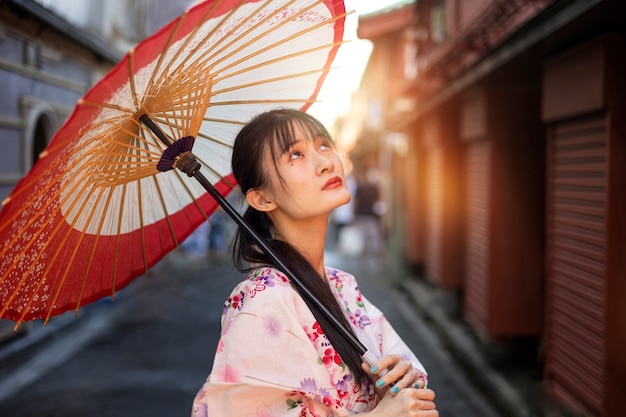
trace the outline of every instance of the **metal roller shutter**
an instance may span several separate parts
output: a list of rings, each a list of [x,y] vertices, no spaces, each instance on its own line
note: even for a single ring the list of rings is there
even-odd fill
[[[604,378],[606,271],[607,149],[606,121],[604,117],[595,117],[556,124],[552,127],[548,154],[549,160],[548,170],[547,289],[547,346],[546,375],[553,393],[562,401],[577,407],[582,406],[593,415],[602,415]]]
[[[467,222],[465,271],[466,269],[465,296],[464,294],[466,320],[479,329],[485,331],[488,317],[488,268],[489,246],[489,200],[490,192],[489,169],[490,143],[486,140],[469,142],[467,147],[466,160],[466,183],[467,197],[466,214]]]

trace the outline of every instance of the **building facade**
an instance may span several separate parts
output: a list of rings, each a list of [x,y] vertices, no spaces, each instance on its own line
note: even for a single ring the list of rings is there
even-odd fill
[[[626,70],[626,3],[616,0],[422,0],[360,18],[359,37],[373,41],[374,50],[362,83],[361,99],[384,114],[378,132],[382,160],[393,158],[393,179],[402,196],[389,202],[401,206],[392,213],[403,213],[402,230],[392,230],[402,238],[402,258],[415,274],[436,286],[457,293],[461,315],[480,338],[509,346],[525,346],[541,369],[543,390],[560,409],[591,416],[621,416],[620,397],[626,390],[626,264],[623,254],[626,246],[626,177],[623,165],[626,158],[626,108],[623,96]],[[400,154],[389,147],[386,140],[393,132],[405,135],[407,147]]]

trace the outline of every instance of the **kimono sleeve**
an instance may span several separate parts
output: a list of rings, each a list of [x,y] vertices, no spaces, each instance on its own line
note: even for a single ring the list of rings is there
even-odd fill
[[[320,358],[308,336],[304,326],[313,324],[314,318],[302,300],[288,284],[272,283],[271,287],[260,281],[248,281],[237,287],[227,304],[222,323],[222,333],[211,373],[194,402],[194,416],[224,417],[241,416],[269,417],[288,416],[310,416],[323,417],[345,415],[341,412],[333,414],[333,406],[310,387],[322,387],[328,383],[328,373],[315,366]]]

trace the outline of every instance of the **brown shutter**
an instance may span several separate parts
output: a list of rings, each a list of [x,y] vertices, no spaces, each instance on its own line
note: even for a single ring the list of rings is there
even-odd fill
[[[468,321],[478,329],[485,331],[488,317],[488,267],[489,245],[489,198],[490,194],[489,165],[490,146],[488,140],[481,140],[468,143],[466,157],[466,190],[467,194],[466,215],[467,223],[465,268],[466,272],[465,293],[465,314]]]
[[[441,256],[443,233],[443,157],[443,149],[437,145],[429,149],[427,159],[427,176],[428,180],[427,189],[427,209],[426,240],[425,256],[426,260],[427,275],[430,280],[436,283],[440,282],[441,269]]]
[[[605,340],[606,227],[607,195],[607,170],[606,121],[604,117],[595,117],[554,124],[551,130],[548,154],[547,271],[547,344],[546,373],[551,389],[558,399],[577,408],[582,407],[592,415],[602,415],[603,399]]]

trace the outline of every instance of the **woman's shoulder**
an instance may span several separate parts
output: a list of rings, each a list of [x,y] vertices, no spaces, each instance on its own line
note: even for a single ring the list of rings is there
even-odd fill
[[[325,269],[328,280],[332,283],[335,283],[335,286],[339,285],[343,286],[348,285],[353,285],[358,286],[355,276],[351,274],[342,270],[332,267],[327,266]]]
[[[286,275],[277,269],[270,267],[260,267],[250,272],[246,278],[235,287],[226,301],[225,305],[225,309],[230,309],[241,310],[246,306],[258,305],[258,301],[265,300],[269,298],[283,298],[293,296],[294,292]],[[251,301],[257,299],[256,303]]]

